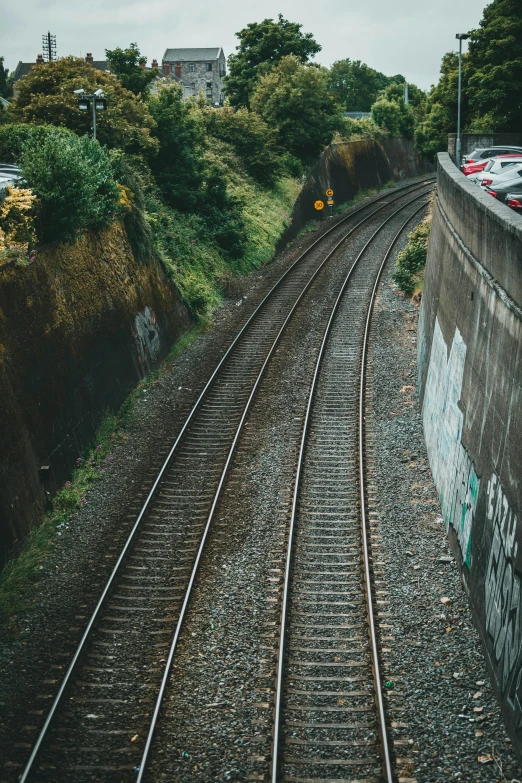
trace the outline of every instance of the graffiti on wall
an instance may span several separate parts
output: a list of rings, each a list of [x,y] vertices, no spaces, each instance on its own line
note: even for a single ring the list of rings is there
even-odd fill
[[[503,693],[515,671],[520,651],[521,630],[521,578],[515,571],[515,561],[518,550],[518,519],[509,504],[497,475],[493,474],[488,482],[487,493],[487,518],[494,530],[485,582],[485,599],[486,631],[492,647],[496,676]],[[508,696],[509,705],[521,716],[522,712],[520,701],[522,672],[519,667],[518,676],[514,678]]]
[[[480,483],[474,465],[461,441],[464,417],[459,405],[466,357],[466,347],[458,328],[455,332],[449,356],[439,323],[436,318],[425,389],[422,415],[429,460],[447,528],[452,527],[456,534],[464,563],[470,569],[471,561],[471,541],[473,521],[476,509]]]
[[[134,333],[138,348],[142,366],[146,365],[148,359],[154,362],[160,350],[160,342],[159,331],[154,313],[147,305],[143,313],[140,312],[136,315],[134,325]]]

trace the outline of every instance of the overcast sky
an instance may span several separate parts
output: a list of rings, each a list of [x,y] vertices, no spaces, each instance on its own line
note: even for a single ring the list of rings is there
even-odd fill
[[[142,53],[151,60],[156,57],[160,62],[166,48],[181,47],[222,46],[227,56],[234,51],[237,41],[234,34],[250,22],[276,17],[280,11],[286,19],[302,23],[304,32],[311,32],[323,48],[315,60],[328,67],[337,59],[359,59],[387,75],[402,73],[410,81],[425,89],[437,82],[442,54],[456,47],[455,33],[477,27],[487,0],[315,0],[261,0],[255,3],[244,0],[195,0],[191,2],[175,0],[90,0],[86,3],[76,0],[0,0],[0,53],[9,69],[13,71],[19,60],[31,62],[42,52],[41,37],[48,29],[57,36],[58,55],[93,53],[95,59],[104,59],[104,50],[137,42]]]

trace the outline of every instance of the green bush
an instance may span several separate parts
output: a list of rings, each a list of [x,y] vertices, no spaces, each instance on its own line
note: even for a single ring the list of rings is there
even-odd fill
[[[7,163],[19,163],[20,158],[24,145],[30,141],[39,144],[50,134],[55,136],[60,133],[65,136],[69,136],[71,132],[66,129],[50,125],[44,125],[36,126],[28,124],[16,123],[13,123],[0,126],[0,161]]]
[[[417,226],[408,236],[408,242],[404,250],[399,253],[394,270],[392,274],[392,278],[402,291],[408,295],[412,294],[421,274],[425,267],[430,230],[430,223],[424,221]]]
[[[39,199],[39,206],[36,225],[39,242],[69,239],[85,228],[98,228],[108,224],[118,209],[119,191],[115,181],[108,152],[95,141],[85,136],[80,138],[73,133],[48,127],[40,137],[30,134],[22,148],[19,161],[24,179]]]

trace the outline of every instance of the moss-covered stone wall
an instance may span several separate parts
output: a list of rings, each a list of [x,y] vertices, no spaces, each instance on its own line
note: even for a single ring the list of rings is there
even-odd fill
[[[74,244],[62,244],[44,249],[34,262],[26,266],[11,264],[0,266],[0,398],[2,406],[0,468],[0,553],[4,556],[17,540],[22,540],[44,511],[46,500],[68,476],[77,458],[90,442],[104,412],[116,410],[136,383],[165,356],[172,344],[191,324],[186,309],[157,262],[138,263],[134,257],[122,224],[116,222],[106,231],[87,233]]]
[[[379,140],[363,140],[329,145],[310,173],[295,203],[292,215],[292,224],[280,240],[279,247],[283,246],[297,235],[302,228],[309,222],[320,217],[314,207],[315,200],[321,200],[326,204],[326,190],[330,188],[334,190],[335,205],[349,202],[360,192],[377,188],[389,182],[412,178],[434,170],[433,164],[420,157],[410,139],[394,138]],[[329,212],[325,206],[325,215]]]

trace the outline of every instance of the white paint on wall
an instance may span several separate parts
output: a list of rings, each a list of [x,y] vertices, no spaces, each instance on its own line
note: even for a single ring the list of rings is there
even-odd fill
[[[469,569],[471,565],[471,536],[480,483],[471,460],[461,441],[464,417],[459,405],[461,394],[466,354],[466,346],[458,329],[456,328],[449,356],[439,323],[436,318],[425,389],[422,415],[429,460],[447,528],[451,525],[456,533],[464,562]]]
[[[159,333],[154,312],[146,305],[143,313],[139,311],[135,318],[135,334],[142,364],[145,364],[147,358],[154,362],[160,350],[160,340]]]
[[[493,537],[485,582],[485,599],[486,631],[492,644],[496,674],[503,693],[517,662],[520,650],[521,628],[521,581],[514,569],[518,548],[517,535],[518,519],[510,507],[501,484],[495,473],[488,482],[487,493],[487,519],[491,522],[493,529]],[[518,687],[509,691],[518,692]]]

